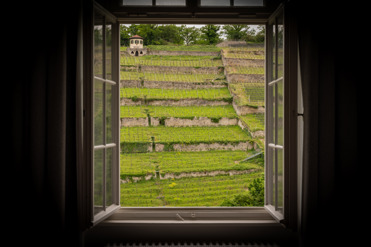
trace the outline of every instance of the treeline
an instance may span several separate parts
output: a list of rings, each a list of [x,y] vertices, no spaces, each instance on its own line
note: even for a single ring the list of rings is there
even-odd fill
[[[122,46],[129,46],[129,38],[134,35],[138,35],[144,38],[144,45],[167,45],[171,44],[180,45],[188,45],[197,44],[214,45],[226,39],[227,40],[253,42],[264,42],[264,37],[265,29],[264,25],[260,25],[255,29],[248,25],[237,24],[233,25],[206,25],[199,28],[193,26],[179,25],[175,25],[171,24],[167,25],[149,24],[133,24],[129,25],[120,25],[120,38]]]

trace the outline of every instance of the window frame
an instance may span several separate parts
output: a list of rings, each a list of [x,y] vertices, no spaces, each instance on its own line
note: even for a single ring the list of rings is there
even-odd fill
[[[297,182],[297,170],[296,166],[297,162],[296,154],[297,150],[296,144],[297,104],[296,100],[297,94],[297,48],[295,32],[295,27],[286,26],[286,17],[283,13],[285,23],[284,34],[285,39],[284,48],[285,53],[284,58],[284,68],[285,84],[284,89],[285,101],[284,108],[285,115],[284,126],[290,131],[285,131],[284,170],[285,177],[284,186],[285,191],[284,196],[285,198],[284,203],[285,209],[283,218],[277,218],[276,214],[268,207],[236,208],[206,208],[202,207],[190,208],[184,208],[180,207],[172,208],[155,208],[162,214],[163,218],[157,217],[152,208],[122,208],[119,203],[97,219],[92,218],[92,223],[96,224],[100,222],[110,225],[120,223],[150,223],[157,222],[169,223],[169,218],[172,223],[184,223],[188,221],[184,215],[195,213],[195,214],[208,218],[208,222],[219,223],[239,224],[250,225],[263,224],[271,225],[272,221],[268,221],[262,220],[261,210],[263,209],[277,220],[277,222],[296,229],[297,208],[296,204],[297,190],[296,186]],[[86,102],[86,98],[92,98],[93,92],[92,83],[93,79],[92,77],[85,88],[85,93],[89,96],[84,98]],[[249,216],[243,220],[228,219],[228,217],[237,211]],[[85,104],[86,117],[92,121],[92,112],[88,109],[92,109],[93,101]],[[87,166],[89,171],[92,175],[92,169],[91,165],[93,160],[91,149],[88,153]],[[115,34],[117,41],[119,40],[119,24],[124,23],[118,19]],[[91,44],[90,50],[88,56],[84,56],[87,60],[92,59],[93,45]],[[285,8],[282,4],[272,15],[272,17]],[[192,216],[189,222],[202,224],[206,222],[201,220],[192,220]],[[89,68],[84,73],[92,75],[92,63]],[[92,135],[92,126],[87,125],[87,133]],[[109,14],[109,12],[99,5],[94,3],[95,8],[97,6]],[[210,210],[219,211],[218,214],[210,214]],[[93,139],[89,137],[87,142],[93,144]],[[130,221],[125,217],[130,214],[132,217]],[[92,208],[88,214],[92,215],[93,211]],[[92,195],[90,195],[90,201],[92,206]],[[90,18],[90,26],[94,21]],[[89,38],[93,38],[93,33],[91,33]],[[119,75],[119,66],[116,71]],[[90,185],[93,185],[90,176]],[[117,56],[116,60],[119,61],[119,57]],[[136,213],[132,214],[137,209]],[[119,171],[117,175],[119,178]]]

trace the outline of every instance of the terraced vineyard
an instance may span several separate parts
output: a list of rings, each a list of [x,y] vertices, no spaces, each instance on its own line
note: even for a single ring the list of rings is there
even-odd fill
[[[255,179],[264,177],[264,161],[262,155],[252,159],[246,159],[264,148],[264,51],[261,47],[225,48],[209,46],[192,46],[186,47],[154,46],[149,49],[156,51],[166,51],[166,55],[148,55],[141,57],[132,57],[122,50],[121,55],[120,109],[121,125],[120,143],[121,150],[120,167],[121,189],[121,206],[137,207],[158,206],[220,206],[224,200],[238,194],[246,192],[250,183]],[[203,55],[193,56],[188,52],[217,52],[217,56],[207,56]],[[183,48],[187,55],[179,55]]]

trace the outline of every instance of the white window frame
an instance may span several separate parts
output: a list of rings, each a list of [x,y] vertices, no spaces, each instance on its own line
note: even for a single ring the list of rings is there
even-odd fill
[[[285,210],[283,215],[277,215],[268,204],[264,207],[219,208],[205,208],[201,207],[185,208],[180,207],[172,208],[121,208],[119,201],[119,182],[117,185],[118,190],[117,201],[118,204],[103,213],[97,217],[93,217],[93,209],[87,214],[92,216],[93,225],[101,222],[101,225],[117,226],[119,224],[132,224],[173,223],[221,224],[225,223],[232,224],[275,226],[280,223],[288,225],[292,228],[296,228],[297,208],[297,190],[296,185],[297,175],[297,171],[296,167],[297,161],[296,155],[297,151],[296,143],[297,105],[296,99],[297,95],[297,61],[293,57],[297,58],[296,39],[295,35],[288,36],[289,32],[296,29],[285,26],[285,41],[284,72],[285,118],[284,123],[286,131],[284,137],[285,142],[284,157],[284,177],[285,175],[284,186],[284,204]],[[86,166],[88,171],[92,174],[93,151],[88,151]],[[91,101],[86,103],[86,117],[92,121],[92,112],[88,111],[92,108],[93,102],[91,98]],[[93,90],[92,85],[93,77],[85,88],[85,92],[92,98]],[[115,44],[117,49],[119,49],[119,29],[117,24],[115,37],[118,43]],[[87,124],[87,129],[83,132],[92,134],[93,129],[91,125]],[[284,9],[283,4],[272,16],[272,18]],[[92,69],[91,67],[84,71],[87,75],[92,75]],[[92,147],[93,138],[86,138]],[[99,8],[103,11],[106,11],[96,3],[94,6]],[[119,76],[119,67],[117,67],[117,76]],[[90,195],[90,201],[92,206],[92,195]],[[91,54],[85,58],[93,58]],[[90,176],[90,184],[92,186],[92,179]],[[119,65],[119,58],[117,55],[117,62]],[[117,97],[119,97],[119,90],[117,90]],[[119,115],[119,106],[116,113]],[[89,50],[92,53],[92,45]],[[117,175],[119,178],[119,169]]]

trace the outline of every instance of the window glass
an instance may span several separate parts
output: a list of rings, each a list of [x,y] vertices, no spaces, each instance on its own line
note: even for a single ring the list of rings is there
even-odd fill
[[[102,211],[103,211],[103,153],[104,149],[97,149],[99,150],[94,150],[94,195],[93,193],[94,199],[94,214],[96,214]]]
[[[94,75],[99,77],[103,77],[103,21],[104,17],[98,14],[99,13],[95,13],[94,37]]]
[[[114,85],[108,84],[107,82],[106,87],[106,101],[105,108],[106,106],[105,118],[106,124],[105,122],[106,128],[106,143],[108,143],[108,144],[113,142],[113,137],[112,133],[113,127],[112,115],[113,107],[113,96],[112,94]]]
[[[112,80],[112,24],[108,23],[110,24],[106,24],[105,33],[105,57],[106,61],[105,68],[106,75],[105,78],[111,80]]]
[[[230,0],[201,0],[201,6],[230,6]]]
[[[114,177],[113,170],[113,148],[108,148],[110,149],[106,149],[105,166],[105,178],[106,176],[105,183],[105,190],[106,194],[105,197],[106,201],[105,205],[109,205],[113,204],[113,186],[114,188],[113,181],[114,183],[113,175]]]
[[[283,149],[276,149],[276,154],[277,160],[276,164],[277,168],[276,167],[277,176],[276,174],[277,192],[277,200],[276,204],[277,206],[277,210],[283,213],[284,191],[284,179],[283,175],[284,171],[283,160],[284,162],[283,155]]]
[[[277,82],[276,87],[277,87],[276,108],[277,115],[276,118],[277,118],[276,121],[277,125],[275,129],[276,129],[277,133],[276,134],[277,138],[276,140],[276,144],[283,146],[284,132],[284,124],[283,120],[284,118],[283,99],[284,101],[283,94],[283,80]]]
[[[262,0],[234,0],[234,6],[264,6],[264,1]]]
[[[156,0],[156,5],[163,6],[184,6],[186,5],[186,1],[184,0]]]
[[[103,107],[104,93],[103,95],[104,89],[104,83],[101,81],[95,78],[94,83],[94,134],[94,144],[95,146],[104,144],[103,143],[103,120],[104,122],[103,115]]]
[[[152,4],[152,0],[123,0],[122,3],[122,5],[127,6],[131,6],[146,5],[151,6]]]

